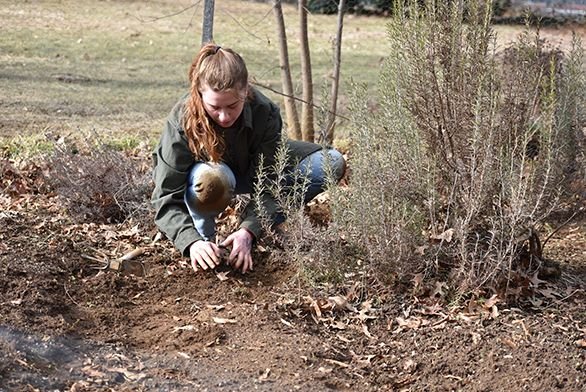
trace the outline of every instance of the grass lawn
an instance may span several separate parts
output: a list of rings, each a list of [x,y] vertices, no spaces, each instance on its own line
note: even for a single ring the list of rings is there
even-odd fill
[[[0,137],[11,138],[17,135],[32,135],[50,132],[56,135],[70,135],[95,130],[100,134],[139,138],[154,142],[169,110],[187,86],[186,73],[192,58],[200,45],[202,2],[161,0],[155,2],[137,1],[56,0],[16,2],[0,0],[0,35]],[[251,76],[261,84],[280,90],[280,77],[274,19],[270,3],[229,0],[217,2],[214,26],[216,43],[239,50],[247,62]],[[387,52],[385,18],[348,15],[345,19],[339,106],[344,115],[351,81],[368,84],[374,91],[380,65]],[[320,101],[321,91],[331,80],[332,41],[336,28],[336,16],[311,15],[309,21],[315,100]],[[300,96],[299,55],[296,7],[284,5],[294,82]],[[513,38],[519,28],[499,27],[504,37]],[[349,125],[343,121],[338,128],[338,136],[347,136]],[[267,95],[281,103],[281,97],[264,89]]]

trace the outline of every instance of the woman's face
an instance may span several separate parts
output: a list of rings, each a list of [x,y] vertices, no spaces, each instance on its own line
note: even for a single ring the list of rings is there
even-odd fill
[[[217,125],[223,128],[229,128],[236,122],[242,113],[247,93],[246,89],[241,90],[214,91],[206,86],[200,91],[204,108],[207,113]]]

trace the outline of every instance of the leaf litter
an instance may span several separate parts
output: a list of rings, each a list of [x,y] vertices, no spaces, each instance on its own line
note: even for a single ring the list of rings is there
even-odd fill
[[[415,383],[426,369],[425,353],[409,343],[409,339],[421,339],[434,328],[451,326],[467,331],[466,335],[478,350],[491,342],[488,329],[498,326],[508,333],[497,338],[501,347],[518,354],[526,344],[537,345],[541,343],[534,337],[546,326],[560,334],[580,353],[586,348],[586,336],[583,318],[576,320],[571,317],[546,318],[540,325],[526,321],[532,317],[510,308],[507,299],[496,292],[478,293],[454,306],[447,303],[446,299],[450,290],[446,282],[425,280],[422,274],[413,277],[412,297],[391,301],[393,307],[387,307],[380,298],[368,298],[368,292],[360,283],[349,281],[355,276],[348,276],[346,294],[332,293],[321,293],[298,297],[284,293],[276,293],[273,304],[263,305],[278,316],[273,320],[291,333],[297,333],[307,327],[304,320],[309,320],[327,337],[323,356],[302,355],[307,366],[316,366],[319,372],[339,376],[341,371],[349,377],[360,379],[375,371],[398,371],[388,384],[403,388]],[[153,253],[163,255],[159,261],[172,272],[190,266],[179,262],[168,245],[152,239],[157,237],[144,228],[131,222],[119,224],[71,223],[66,216],[53,216],[36,222],[33,227],[41,231],[51,230],[56,225],[62,225],[62,230],[47,240],[53,247],[67,241],[78,254],[86,252],[96,260],[117,259],[137,249],[145,249],[134,256],[151,262]],[[556,309],[566,303],[583,298],[583,290],[575,287],[567,287],[542,279],[536,274],[528,277],[513,277],[520,290],[529,306],[548,315],[556,315]],[[230,325],[235,329],[240,319],[237,313],[220,316],[227,306],[200,303],[186,304],[196,310],[189,315],[171,318],[176,325],[166,330],[173,335],[205,329],[206,324]],[[144,372],[130,364],[112,364],[105,366],[89,363],[82,368],[88,373],[88,384],[118,374],[128,381],[142,381]],[[13,211],[2,211],[1,220],[32,219],[26,208],[35,202],[27,196],[9,200]],[[263,382],[274,378],[269,367],[260,367],[258,381]],[[447,380],[466,381],[462,374],[451,371],[439,375]],[[211,336],[202,346],[208,347],[221,345],[221,339]],[[198,356],[191,351],[176,351],[178,356],[190,359]],[[138,302],[146,297],[142,288],[138,293],[134,292],[131,297]],[[183,298],[173,303],[189,302],[189,298],[183,293],[172,298]],[[86,270],[95,260],[80,264],[81,270]],[[24,296],[11,305],[17,307],[28,297]],[[381,328],[381,321],[392,334],[387,336]],[[234,279],[236,286],[245,286],[245,281]],[[94,276],[92,272],[85,272],[90,279]],[[444,237],[438,240],[448,241],[448,233]],[[48,202],[46,210],[54,210]]]

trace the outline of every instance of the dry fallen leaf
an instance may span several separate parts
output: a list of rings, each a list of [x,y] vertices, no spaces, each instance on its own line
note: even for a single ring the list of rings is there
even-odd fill
[[[403,370],[409,373],[413,373],[416,369],[418,364],[414,361],[411,359],[409,359],[405,361],[403,365]]]
[[[220,324],[226,324],[230,323],[233,324],[238,322],[234,319],[229,319],[217,317],[212,317],[212,319],[215,323]]]
[[[446,293],[448,289],[449,288],[447,283],[446,282],[442,282],[436,281],[435,286],[431,294],[432,298],[433,297],[439,296],[441,298],[445,297]]]
[[[230,272],[231,271],[226,271],[224,272],[220,272],[216,273],[216,277],[221,281],[225,281],[229,279],[228,276]]]
[[[344,310],[348,310],[352,312],[357,312],[357,311],[348,301],[346,297],[340,296],[332,296],[328,298],[333,304],[333,309],[337,308],[340,309]]]
[[[266,368],[264,372],[258,379],[258,381],[262,382],[267,380],[269,376],[270,372],[270,368]]]
[[[531,277],[529,280],[532,285],[532,287],[537,288],[540,284],[544,283],[548,283],[547,282],[538,278],[539,271],[536,271]]]
[[[422,285],[423,279],[424,277],[422,273],[417,273],[419,274],[415,274],[412,280],[413,284],[413,290],[416,292]]]
[[[347,326],[344,322],[340,321],[333,321],[330,325],[332,328],[340,330],[344,330],[348,327]]]
[[[191,331],[195,329],[195,326],[193,325],[184,325],[186,326],[176,327],[173,329],[173,333],[175,333],[181,331]]]
[[[499,312],[497,306],[495,305],[491,307],[491,310],[490,315],[491,319],[495,319],[499,316]]]
[[[549,299],[556,299],[556,293],[559,297],[559,293],[556,291],[550,288],[540,288],[542,289],[537,289],[536,292],[540,293],[540,294]]]
[[[582,348],[586,348],[586,339],[580,339],[575,342],[578,347]]]
[[[483,306],[485,309],[489,309],[493,307],[498,301],[499,303],[499,299],[497,294],[495,294],[489,298],[486,302],[484,302]]]
[[[366,324],[362,324],[362,330],[363,332],[368,338],[373,339],[373,335],[371,335]]]
[[[398,317],[395,319],[400,327],[406,327],[410,329],[416,329],[420,327],[423,321],[419,318],[413,316],[406,319],[401,318],[403,317]]]
[[[376,319],[379,317],[367,313],[377,310],[371,307],[371,301],[364,301],[361,305],[361,309],[358,314],[359,315],[353,316],[351,317],[359,319],[362,323],[370,319]]]
[[[314,299],[308,296],[304,298],[307,306],[308,306],[312,316],[316,322],[316,323],[323,319],[323,312],[329,312],[333,310],[337,306],[334,301],[323,298]],[[342,304],[342,302],[339,303]]]
[[[427,250],[428,246],[424,245],[425,246],[419,246],[415,248],[415,254],[423,256],[424,255],[426,250]]]

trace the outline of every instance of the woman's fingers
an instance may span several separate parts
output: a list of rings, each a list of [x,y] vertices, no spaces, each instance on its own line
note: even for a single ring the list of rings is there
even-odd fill
[[[253,263],[251,255],[250,254],[245,257],[244,263],[242,268],[242,272],[245,273],[248,271],[252,271],[253,269]]]
[[[236,269],[240,269],[244,273],[252,269],[252,257],[251,253],[252,245],[252,238],[250,234],[247,230],[241,229],[233,233],[224,241],[223,246],[232,245],[232,250],[227,261]]]
[[[190,248],[190,255],[192,268],[197,272],[200,268],[203,270],[214,269],[221,263],[220,251],[220,247],[233,246],[228,259],[228,263],[235,269],[241,270],[244,273],[253,270],[253,262],[251,253],[252,247],[252,237],[248,231],[241,229],[236,232],[231,234],[219,247],[214,243],[207,241],[198,241],[192,244]]]
[[[198,266],[204,270],[210,269],[214,269],[220,263],[220,259],[218,254],[219,250],[216,245],[208,241],[197,241],[191,245],[190,250],[190,257],[192,262],[192,266],[195,271],[197,271]]]
[[[233,261],[232,265],[233,265],[235,269],[240,269],[243,263],[244,257],[242,249],[238,249],[234,248],[230,256],[230,257]]]
[[[215,261],[217,260],[217,256],[207,248],[205,248],[201,250],[199,254],[200,258],[198,261],[204,270],[208,267],[213,270],[219,262]]]
[[[240,269],[244,273],[249,272],[247,271],[252,271],[253,267],[253,262],[252,257],[250,249],[242,248],[237,250],[233,250],[230,256],[230,264],[236,269]]]

